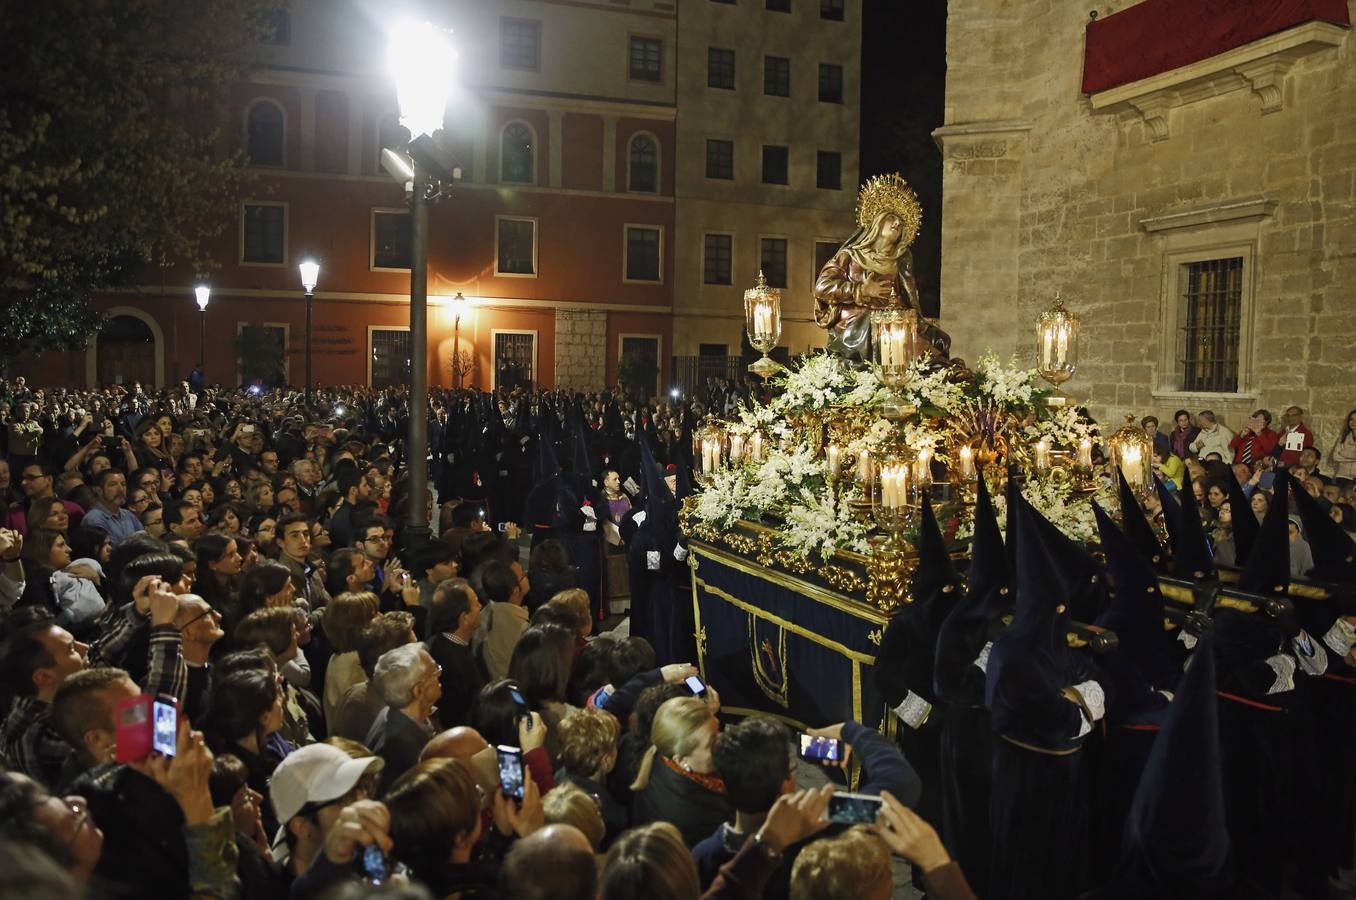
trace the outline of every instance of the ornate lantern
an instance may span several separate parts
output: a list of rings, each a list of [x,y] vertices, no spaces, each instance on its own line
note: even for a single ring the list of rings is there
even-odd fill
[[[917,311],[912,309],[892,308],[873,311],[871,315],[871,340],[873,361],[878,369],[882,382],[893,388],[901,387],[905,382],[907,370],[916,357],[919,333],[919,323]]]
[[[1069,400],[1058,387],[1073,375],[1077,368],[1080,319],[1064,307],[1062,300],[1057,293],[1053,306],[1038,316],[1036,342],[1038,373],[1054,386],[1054,391],[1046,400],[1047,406],[1066,406]]]
[[[700,427],[695,430],[693,436],[693,450],[694,470],[702,483],[707,483],[715,472],[724,466],[726,450],[726,433],[720,421],[711,415],[707,415]]]
[[[1153,487],[1153,441],[1136,422],[1134,416],[1126,414],[1126,423],[1112,435],[1108,441],[1110,464],[1122,472],[1130,486],[1138,493],[1143,494]]]
[[[754,287],[744,291],[744,306],[746,330],[751,346],[762,354],[762,358],[751,364],[748,369],[766,380],[784,368],[767,356],[776,347],[781,335],[781,301],[780,290],[768,286],[764,273],[760,270]]]

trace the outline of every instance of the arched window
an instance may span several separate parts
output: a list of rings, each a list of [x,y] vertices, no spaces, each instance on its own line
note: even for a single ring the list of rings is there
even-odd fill
[[[535,142],[533,130],[524,122],[513,122],[505,126],[501,134],[501,156],[500,175],[501,181],[530,184],[535,182]]]
[[[628,169],[629,175],[629,190],[636,192],[656,192],[658,188],[658,149],[656,141],[648,135],[640,134],[632,138],[629,147]]]
[[[409,133],[399,122],[398,117],[394,114],[381,117],[378,127],[378,141],[375,173],[382,173],[381,156],[384,149],[402,150],[409,141]]]
[[[261,166],[285,166],[284,142],[285,138],[285,118],[281,107],[272,101],[262,100],[253,104],[247,113],[246,134],[246,151],[252,165]]]

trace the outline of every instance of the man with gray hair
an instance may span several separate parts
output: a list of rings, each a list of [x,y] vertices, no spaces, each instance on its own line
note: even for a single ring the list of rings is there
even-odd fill
[[[1198,414],[1197,421],[1201,431],[1188,447],[1203,462],[1210,453],[1218,453],[1221,460],[1228,462],[1234,457],[1230,445],[1234,438],[1234,433],[1218,422],[1217,416],[1210,410],[1203,410]]]
[[[373,687],[386,705],[369,730],[365,743],[386,762],[380,779],[383,792],[402,774],[416,764],[424,747],[438,730],[432,719],[441,691],[441,670],[423,645],[415,643],[399,646],[382,654],[373,670]]]

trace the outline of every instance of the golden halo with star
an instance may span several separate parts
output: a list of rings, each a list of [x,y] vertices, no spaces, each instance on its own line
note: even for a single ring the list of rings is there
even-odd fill
[[[901,175],[897,173],[872,177],[863,185],[859,193],[857,208],[857,222],[860,227],[867,227],[882,213],[891,212],[900,218],[903,244],[907,247],[915,240],[922,221],[921,205],[916,194]]]

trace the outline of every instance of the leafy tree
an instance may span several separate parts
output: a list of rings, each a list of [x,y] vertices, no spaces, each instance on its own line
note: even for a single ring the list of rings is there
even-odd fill
[[[255,42],[266,35],[283,0],[0,0],[0,139],[0,310],[0,360],[26,352],[82,348],[103,319],[88,306],[92,292],[129,284],[146,265],[186,264],[201,272],[214,267],[204,245],[229,225],[245,174],[243,155],[222,153],[221,112]]]

